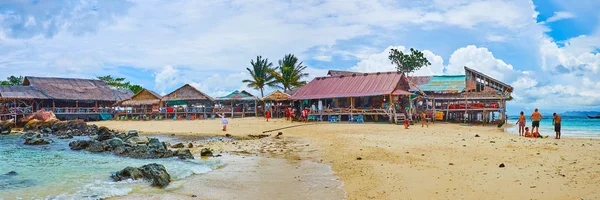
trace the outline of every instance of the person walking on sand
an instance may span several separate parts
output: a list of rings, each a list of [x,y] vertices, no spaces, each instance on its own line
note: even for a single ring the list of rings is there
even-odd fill
[[[519,127],[519,136],[524,136],[526,123],[526,116],[525,118],[524,113],[522,110],[520,113],[519,121],[518,119],[517,123]]]
[[[558,114],[554,113],[553,114],[553,124],[555,129],[556,135],[555,139],[560,139],[561,135],[561,123],[562,119],[561,118]]]
[[[223,129],[222,130],[222,131],[226,131],[227,129],[228,121],[225,117],[225,116],[224,112],[221,116]]]
[[[285,111],[286,119],[288,122],[290,120],[291,112],[289,106],[288,109],[287,107]]]
[[[543,119],[543,116],[539,113],[537,107],[529,118],[532,120],[532,128],[531,132],[535,133],[536,132],[540,133],[539,132],[540,121]]]
[[[427,117],[427,116],[425,112],[422,112],[421,114],[422,126],[423,128],[425,124],[428,128]]]
[[[267,110],[265,114],[266,122],[269,122],[270,117],[271,119],[271,114],[270,110]]]

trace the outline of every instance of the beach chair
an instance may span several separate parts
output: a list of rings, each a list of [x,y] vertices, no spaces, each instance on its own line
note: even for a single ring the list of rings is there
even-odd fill
[[[177,120],[178,118],[178,116],[176,115],[174,115],[173,120]]]
[[[215,115],[213,113],[211,116],[212,121],[213,120],[215,119]]]
[[[349,123],[356,122],[356,116],[351,116],[353,117],[349,117],[348,122]]]

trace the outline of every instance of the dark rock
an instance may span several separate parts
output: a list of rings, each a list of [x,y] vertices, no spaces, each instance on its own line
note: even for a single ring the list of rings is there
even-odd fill
[[[177,144],[170,146],[173,148],[183,148],[186,146],[182,143],[177,143]]]
[[[196,197],[198,196],[196,195],[191,195],[191,197],[195,198]]]
[[[120,171],[115,173],[116,174],[111,175],[111,178],[115,181],[120,181],[130,179],[137,180],[143,178],[144,176],[142,172],[139,168],[130,167],[126,167],[126,168]]]
[[[476,137],[480,137],[477,133],[475,136]]]
[[[129,130],[127,134],[127,137],[137,137],[138,135],[138,134],[137,130]]]
[[[179,150],[178,150],[174,152],[174,156],[176,156],[181,159],[194,159],[194,158],[189,149],[181,149]]]
[[[58,139],[71,139],[74,137],[71,135],[61,135],[63,136],[58,136]]]
[[[10,134],[15,125],[14,123],[6,121],[2,121],[1,123],[0,121],[0,135],[6,135]]]
[[[106,127],[100,127],[97,134],[96,140],[99,141],[103,141],[114,138],[115,136],[113,132],[109,129]]]
[[[203,148],[201,151],[201,156],[213,156],[213,152],[208,148]]]
[[[230,134],[225,134],[225,137],[229,137],[228,138],[233,136]]]
[[[150,140],[146,137],[133,137],[129,138],[126,142],[128,143],[139,144],[147,144],[149,141]]]
[[[51,140],[46,138],[42,138],[42,136],[41,134],[37,134],[31,137],[27,137],[25,140],[24,144],[29,145],[43,145],[50,144],[52,142]]]
[[[40,130],[41,133],[45,133],[52,134],[53,132],[54,131],[50,128],[47,127]]]
[[[490,143],[495,143],[495,141],[490,141]]]
[[[154,149],[166,149],[166,144],[164,142],[160,142],[157,138],[150,138],[150,139],[147,145],[149,147],[147,148]]]
[[[69,143],[69,145],[70,149],[75,150],[81,150],[86,148],[90,146],[91,145],[91,141],[83,140],[76,140],[78,141],[73,141]]]
[[[122,140],[120,138],[116,138],[117,137],[104,141],[106,145],[109,149],[113,149],[124,145]]]
[[[167,171],[165,167],[162,165],[154,163],[146,165],[145,165],[140,168],[144,176],[144,180],[150,181],[152,186],[163,188],[167,186],[170,182],[170,176]]]
[[[451,164],[451,166],[455,164],[453,163],[449,163],[450,166]]]
[[[122,156],[127,155],[128,152],[130,148],[129,148],[125,146],[118,146],[120,147],[116,147],[111,151],[116,155]]]
[[[121,139],[123,141],[129,138],[127,136],[125,133],[119,133],[115,135],[115,137]]]
[[[188,148],[193,148],[195,146],[191,143],[188,143]]]
[[[85,149],[86,151],[98,153],[96,152],[104,152],[105,150],[105,145],[101,142],[96,141],[92,141],[90,145]]]
[[[38,133],[36,133],[32,131],[26,131],[28,132],[24,133],[22,137],[25,138],[32,137],[37,134]]]
[[[14,171],[11,171],[3,175],[8,176],[14,176],[18,175],[18,173]]]
[[[259,138],[260,139],[265,137],[269,137],[270,135],[263,134],[255,135],[250,134],[249,136],[248,134],[248,137],[253,138]]]
[[[356,160],[362,160],[362,157],[357,157]]]
[[[499,166],[500,168],[504,168],[505,166],[502,162]]]

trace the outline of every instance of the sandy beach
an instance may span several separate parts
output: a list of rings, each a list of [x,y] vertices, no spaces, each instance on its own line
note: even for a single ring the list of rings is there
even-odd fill
[[[564,137],[560,140],[523,138],[513,134],[508,134],[495,127],[469,126],[440,123],[424,128],[413,126],[406,131],[402,126],[386,124],[315,123],[272,132],[267,138],[196,143],[193,151],[198,152],[200,148],[209,147],[218,153],[223,152],[225,158],[208,158],[236,162],[227,166],[204,175],[194,176],[181,182],[195,182],[199,184],[181,184],[173,191],[157,194],[135,193],[124,198],[178,199],[204,190],[210,181],[219,179],[223,185],[213,185],[209,187],[221,192],[206,195],[201,199],[244,199],[249,196],[276,199],[334,199],[345,198],[334,187],[337,183],[329,178],[340,179],[346,199],[596,199],[600,197],[600,140],[570,138]],[[191,141],[200,136],[222,136],[226,134],[220,130],[220,120],[166,121],[106,121],[93,123],[98,125],[120,130],[138,129],[142,134],[173,134],[189,137]],[[258,135],[264,131],[282,128],[301,124],[277,120],[268,123],[256,118],[229,119],[230,123],[227,133],[237,138],[248,138],[249,134]],[[293,191],[295,187],[305,188],[312,196],[287,195],[276,191],[285,190]],[[269,167],[245,168],[241,166],[261,166],[260,162],[265,159],[270,163],[279,163],[279,165]],[[311,179],[297,180],[298,174],[321,174]],[[226,196],[228,191],[234,191],[245,196]],[[281,139],[272,138],[278,132],[284,133]],[[286,169],[293,169],[300,165],[303,170],[294,172]],[[318,183],[319,189],[309,185],[313,182]],[[329,166],[333,173],[327,176]]]

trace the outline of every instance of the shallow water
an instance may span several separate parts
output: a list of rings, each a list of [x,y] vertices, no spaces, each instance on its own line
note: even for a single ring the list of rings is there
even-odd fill
[[[561,137],[591,138],[600,139],[600,119],[589,119],[586,117],[563,117],[561,124]],[[540,134],[544,135],[555,136],[554,127],[552,124],[552,119],[550,118],[548,119],[544,119],[540,122],[540,126],[539,130]],[[518,126],[514,125],[506,130],[511,133],[518,134]],[[518,119],[513,117],[509,118],[509,123],[515,124]],[[531,129],[531,122],[528,118],[526,126]]]
[[[192,175],[206,173],[224,164],[219,162],[196,159],[183,161],[176,158],[156,159],[135,159],[116,156],[104,153],[91,153],[84,151],[74,151],[69,149],[68,144],[71,140],[82,139],[87,139],[87,137],[82,137],[66,140],[62,140],[52,137],[54,143],[48,145],[36,146],[23,145],[23,140],[20,135],[11,135],[7,136],[0,136],[0,199],[94,199],[125,195],[133,191],[149,187],[149,184],[143,181],[133,181],[113,182],[109,175],[128,166],[139,167],[146,164],[153,163],[163,164],[171,176],[172,180],[179,180]],[[2,175],[13,170],[19,174],[15,176]]]

